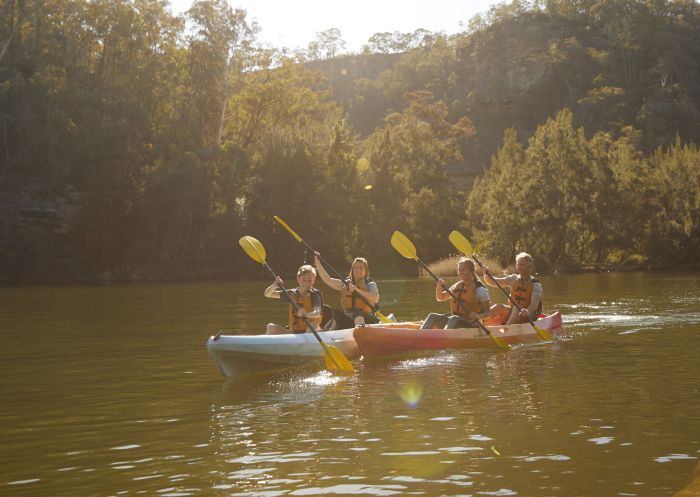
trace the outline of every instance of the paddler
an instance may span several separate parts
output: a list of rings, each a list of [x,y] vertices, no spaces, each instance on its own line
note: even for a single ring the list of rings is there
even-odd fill
[[[520,309],[519,311],[511,302],[510,306],[500,303],[494,304],[491,308],[491,315],[500,319],[502,324],[519,324],[536,321],[542,310],[542,286],[539,280],[533,276],[534,264],[532,256],[525,252],[520,252],[515,259],[515,273],[501,277],[492,277],[487,267],[484,268],[486,273],[484,279],[485,283],[492,286],[510,286],[510,296]]]
[[[449,292],[445,290],[445,280],[438,278],[435,290],[435,297],[438,302],[450,300],[450,314],[430,313],[423,323],[420,329],[429,329],[442,328],[446,329],[465,328],[476,328],[475,321],[490,316],[490,296],[488,290],[475,275],[475,264],[473,260],[463,256],[457,263],[457,272],[460,280],[449,288]],[[458,299],[456,300],[450,296],[450,292]]]
[[[267,324],[266,335],[276,334],[303,333],[308,331],[307,320],[317,332],[321,324],[323,303],[321,292],[313,287],[316,277],[316,269],[310,265],[303,265],[298,269],[297,276],[298,287],[287,291],[287,295],[298,307],[298,313],[293,304],[289,304],[288,323],[286,327],[273,323]],[[264,292],[265,297],[272,298],[281,298],[283,282],[279,275],[275,280]]]
[[[353,260],[348,277],[345,281],[330,276],[321,263],[320,253],[315,252],[315,265],[322,281],[330,287],[341,292],[341,301],[342,313],[334,313],[336,324],[336,329],[341,329],[368,324],[374,324],[380,322],[373,312],[373,308],[379,303],[379,292],[376,282],[370,278],[368,262],[365,258],[357,257]]]

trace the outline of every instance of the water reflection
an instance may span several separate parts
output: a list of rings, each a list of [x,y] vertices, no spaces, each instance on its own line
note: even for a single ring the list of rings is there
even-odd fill
[[[355,377],[328,383],[327,373],[242,382],[227,383],[214,411],[212,444],[218,447],[228,468],[217,476],[222,480],[234,478],[247,488],[245,495],[276,490],[268,484],[290,474],[303,475],[298,481],[286,481],[285,485],[295,495],[337,491],[349,476],[332,470],[334,464],[353,468],[353,475],[363,480],[362,484],[341,487],[348,493],[411,492],[430,484],[440,488],[461,487],[478,488],[485,492],[500,492],[502,487],[492,488],[506,469],[499,462],[508,451],[511,425],[517,416],[529,420],[538,419],[542,401],[537,384],[545,378],[531,367],[533,360],[541,366],[541,356],[551,354],[553,350],[539,349],[534,352],[522,351],[513,355],[487,351],[469,351],[457,353],[437,353],[433,356],[360,366]],[[545,461],[569,461],[570,455],[546,453],[529,453],[509,455],[510,460],[536,464]],[[400,488],[388,487],[381,482],[402,483]],[[255,436],[260,430],[266,433],[263,440]],[[311,472],[301,469],[316,468]]]
[[[4,460],[0,489],[3,496],[70,495],[304,495],[335,494],[392,495],[633,495],[641,497],[668,496],[686,484],[700,452],[697,350],[700,345],[700,299],[697,275],[630,274],[545,277],[546,305],[563,311],[570,340],[516,348],[508,353],[492,350],[433,352],[416,357],[356,364],[356,375],[339,378],[317,369],[295,369],[227,380],[221,377],[205,350],[206,336],[223,327],[242,334],[260,330],[271,316],[284,314],[278,303],[259,298],[260,283],[0,289],[1,389],[4,401],[0,406],[0,456]],[[387,310],[409,318],[421,317],[434,310],[432,280],[381,283]]]

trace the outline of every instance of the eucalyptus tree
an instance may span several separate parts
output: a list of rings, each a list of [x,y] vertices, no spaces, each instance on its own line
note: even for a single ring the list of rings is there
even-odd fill
[[[700,245],[700,148],[694,144],[684,144],[678,136],[674,143],[665,149],[660,147],[649,157],[650,172],[649,187],[654,194],[643,212],[648,232],[648,238],[645,252],[660,266],[666,266],[681,262],[687,264],[698,264],[700,260],[698,249]]]
[[[237,144],[246,160],[239,171],[238,184],[223,187],[227,193],[224,201],[238,212],[243,226],[250,230],[265,233],[272,227],[274,214],[294,222],[293,227],[312,239],[319,227],[324,226],[324,237],[318,248],[332,246],[338,254],[348,251],[348,242],[352,227],[356,194],[359,184],[355,170],[357,143],[352,131],[345,121],[345,117],[327,91],[327,82],[320,72],[312,70],[274,52],[267,52],[259,61],[258,69],[245,74],[241,90],[231,100],[231,114],[224,131],[224,143]],[[282,233],[279,243],[288,248],[288,241]],[[271,251],[281,250],[277,244],[271,244]]]
[[[179,63],[172,67],[181,84],[171,94],[171,106],[177,114],[171,131],[166,134],[170,142],[162,149],[150,172],[147,185],[156,194],[147,200],[149,238],[153,240],[147,251],[157,264],[172,272],[182,268],[213,267],[226,261],[221,248],[222,240],[231,241],[240,223],[231,222],[230,214],[236,211],[231,202],[227,204],[222,198],[230,182],[236,183],[235,170],[245,159],[238,144],[224,140],[226,122],[231,118],[230,100],[241,90],[246,73],[255,65],[255,52],[253,45],[257,28],[254,23],[248,24],[246,11],[232,8],[226,0],[197,0],[184,15],[187,29],[183,34]]]
[[[522,222],[521,216],[522,208],[518,205],[527,200],[527,196],[522,194],[520,183],[525,161],[525,147],[519,142],[516,130],[510,127],[504,134],[502,145],[492,157],[490,167],[486,168],[483,174],[476,178],[473,188],[469,194],[466,212],[466,230],[472,233],[473,237],[491,256],[496,257],[501,261],[511,261],[521,237],[530,227]]]
[[[181,25],[165,8],[163,3],[144,0],[99,2],[57,0],[52,2],[5,2],[3,18],[12,35],[3,62],[21,70],[13,72],[6,96],[10,98],[2,107],[13,131],[3,135],[8,163],[23,164],[18,181],[43,185],[49,191],[58,194],[69,185],[83,206],[80,219],[70,234],[87,260],[88,271],[99,271],[124,264],[132,237],[130,219],[142,198],[144,172],[152,157],[152,150],[169,105],[164,95],[175,86],[170,76],[170,65],[176,58],[176,45]]]
[[[371,164],[376,176],[375,186],[369,196],[375,210],[376,227],[375,238],[385,239],[387,226],[406,229],[415,233],[415,238],[426,247],[427,257],[441,257],[441,247],[436,246],[435,240],[444,238],[450,231],[449,226],[463,207],[458,206],[459,191],[451,185],[447,173],[447,165],[461,160],[461,148],[474,131],[474,125],[465,117],[450,123],[446,106],[442,101],[436,100],[430,92],[421,91],[407,94],[408,105],[404,112],[388,115],[383,129],[379,129],[368,138],[366,146]],[[429,212],[415,209],[416,204],[425,207],[431,200],[439,200]]]
[[[604,227],[616,213],[609,211],[611,196],[615,194],[614,178],[606,152],[610,147],[601,136],[591,142],[587,140],[582,128],[573,128],[573,113],[565,109],[554,118],[541,125],[529,140],[527,148],[523,150],[513,132],[506,133],[503,147],[492,163],[491,168],[477,184],[470,196],[470,212],[478,221],[480,239],[486,240],[503,263],[511,259],[514,251],[525,250],[542,260],[543,266],[558,267],[595,261],[603,258],[610,248],[608,241],[611,236]]]
[[[335,58],[345,52],[347,45],[346,41],[342,37],[341,31],[337,28],[331,28],[317,33],[314,40],[309,43],[306,52],[308,60],[327,60]]]
[[[403,53],[416,48],[425,47],[433,37],[433,33],[423,28],[420,28],[411,33],[405,33],[397,31],[391,32],[379,32],[372,35],[368,40],[367,44],[363,45],[363,53],[385,54],[396,53]]]
[[[190,37],[193,93],[200,111],[199,122],[201,133],[202,145],[220,145],[226,114],[227,104],[233,89],[232,79],[238,79],[244,71],[250,68],[252,44],[258,29],[256,24],[247,22],[247,13],[241,9],[233,9],[226,0],[197,0],[187,12],[187,17],[192,24],[194,33]]]

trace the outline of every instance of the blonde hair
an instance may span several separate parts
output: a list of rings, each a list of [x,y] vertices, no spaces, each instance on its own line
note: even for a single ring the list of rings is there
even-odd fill
[[[365,278],[369,278],[370,274],[368,262],[365,258],[360,257],[356,257],[353,261],[349,272],[349,276],[354,283],[354,276],[353,272],[354,268],[357,263],[362,263],[364,266],[366,271]]]
[[[308,273],[312,273],[316,278],[317,274],[316,270],[313,266],[309,265],[302,265],[298,270],[297,274],[297,278],[304,274]]]
[[[515,258],[516,264],[519,260],[524,259],[528,261],[532,264],[534,262],[532,256],[529,254],[525,252],[520,252],[522,253],[517,254]]]

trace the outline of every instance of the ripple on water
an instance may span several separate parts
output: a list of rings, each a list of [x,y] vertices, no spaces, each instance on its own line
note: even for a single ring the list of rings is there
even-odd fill
[[[670,462],[674,460],[693,460],[698,458],[687,454],[672,454],[666,456],[658,457],[654,459],[655,462],[664,463]]]
[[[377,485],[355,484],[340,484],[327,487],[315,487],[300,489],[288,493],[288,495],[296,495],[300,496],[311,495],[373,495],[384,496],[401,494],[408,487],[401,485]],[[248,493],[233,495],[261,495],[257,493],[254,494]],[[269,495],[265,493],[266,497]]]
[[[16,481],[8,482],[7,485],[22,485],[34,483],[41,481],[39,478],[34,478],[32,479],[18,480]]]
[[[256,455],[248,455],[233,459],[227,460],[225,462],[232,463],[253,464],[261,462],[272,462],[283,463],[304,461],[313,460],[318,454],[314,452],[307,452],[305,453],[294,453],[290,454],[280,453],[276,453]]]

